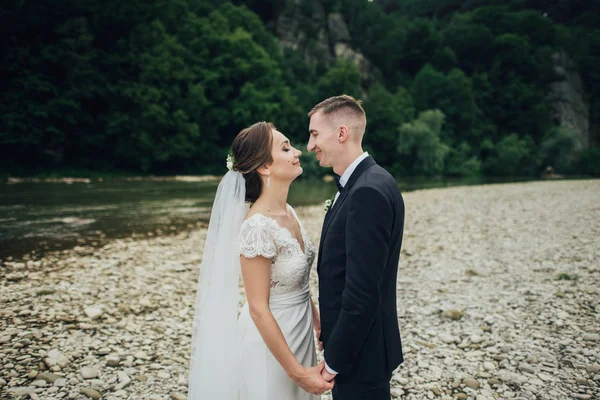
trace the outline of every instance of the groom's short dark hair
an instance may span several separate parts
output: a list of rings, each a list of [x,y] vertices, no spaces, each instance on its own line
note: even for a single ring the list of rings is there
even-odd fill
[[[365,112],[361,105],[362,101],[356,99],[351,96],[343,94],[345,95],[331,97],[314,106],[308,114],[309,117],[321,110],[325,115],[332,114],[339,111],[349,112],[351,114],[366,119]]]

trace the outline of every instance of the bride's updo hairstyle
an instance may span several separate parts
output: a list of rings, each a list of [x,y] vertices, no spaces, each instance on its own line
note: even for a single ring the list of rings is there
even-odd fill
[[[234,161],[233,170],[241,172],[245,178],[246,194],[246,201],[251,202],[255,202],[261,193],[263,183],[257,169],[273,162],[272,155],[272,147],[273,139],[272,130],[276,129],[272,123],[268,122],[258,122],[240,131],[234,140],[231,148]]]

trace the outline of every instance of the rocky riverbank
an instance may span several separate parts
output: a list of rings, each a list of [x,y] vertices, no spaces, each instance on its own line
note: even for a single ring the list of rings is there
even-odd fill
[[[563,181],[426,190],[404,194],[407,213],[398,284],[398,311],[406,361],[395,373],[392,382],[394,397],[408,399],[600,399],[600,180]],[[115,240],[100,248],[80,247],[28,260],[2,260],[0,264],[0,397],[44,399],[185,399],[194,300],[205,230],[196,230],[173,236]],[[297,210],[313,241],[317,244],[324,211],[320,205]],[[311,282],[316,294],[316,277],[314,271]]]

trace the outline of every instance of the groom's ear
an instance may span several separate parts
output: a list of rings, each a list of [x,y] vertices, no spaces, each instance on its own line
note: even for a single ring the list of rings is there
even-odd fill
[[[346,125],[341,125],[338,130],[338,141],[341,143],[343,143],[347,141],[350,137],[349,131]]]

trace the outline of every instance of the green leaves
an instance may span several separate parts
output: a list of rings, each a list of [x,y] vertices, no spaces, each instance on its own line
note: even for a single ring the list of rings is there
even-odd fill
[[[328,70],[326,74],[320,79],[317,85],[319,96],[322,99],[343,94],[347,94],[354,97],[359,98],[361,97],[361,78],[360,73],[356,65],[352,62],[348,60],[338,60],[334,66]]]
[[[477,141],[477,132],[473,129],[475,120],[479,110],[476,105],[471,80],[460,69],[454,69],[447,75],[436,70],[431,66],[427,64],[414,79],[411,89],[417,111],[421,111],[432,108],[440,109],[447,118],[448,123],[444,129],[446,140],[452,143],[459,140],[467,140],[472,143]]]
[[[416,175],[441,175],[444,169],[444,159],[449,150],[448,146],[442,143],[440,139],[440,135],[444,119],[444,114],[439,110],[429,110],[419,114],[419,117],[411,123],[405,123],[400,126],[398,144],[398,153],[404,156],[409,163],[406,168],[413,171]]]
[[[540,156],[544,166],[552,166],[556,172],[560,174],[569,173],[573,171],[577,157],[581,151],[581,144],[577,133],[563,127],[552,128],[545,136],[540,146]]]
[[[553,58],[563,54],[567,81],[582,79],[581,90],[573,87],[584,100],[582,115],[589,115],[589,143],[596,147],[600,114],[600,22],[598,5],[584,2],[522,0],[507,2],[499,0],[387,0],[383,1],[343,0],[284,2],[194,0],[129,2],[110,0],[100,3],[87,0],[57,4],[33,0],[26,3],[13,2],[4,7],[5,23],[0,29],[5,51],[1,66],[3,101],[0,105],[0,169],[73,168],[111,168],[152,173],[223,173],[223,157],[236,133],[258,120],[272,120],[294,143],[306,141],[307,111],[324,98],[344,93],[363,99],[368,121],[365,145],[382,165],[401,174],[440,174],[460,176],[482,173],[499,175],[536,174],[548,163],[560,173],[596,172],[595,149],[579,149],[578,135],[555,126],[548,96],[550,85],[557,81]],[[334,59],[333,54],[341,43],[366,57],[359,70],[354,59]],[[440,109],[444,118],[427,112]]]
[[[483,145],[484,148],[488,148],[491,153],[486,159],[483,164],[483,169],[488,175],[518,177],[531,175],[536,167],[531,165],[530,157],[533,150],[533,141],[527,136],[521,139],[515,132],[501,139],[497,144],[493,145],[489,142]]]

